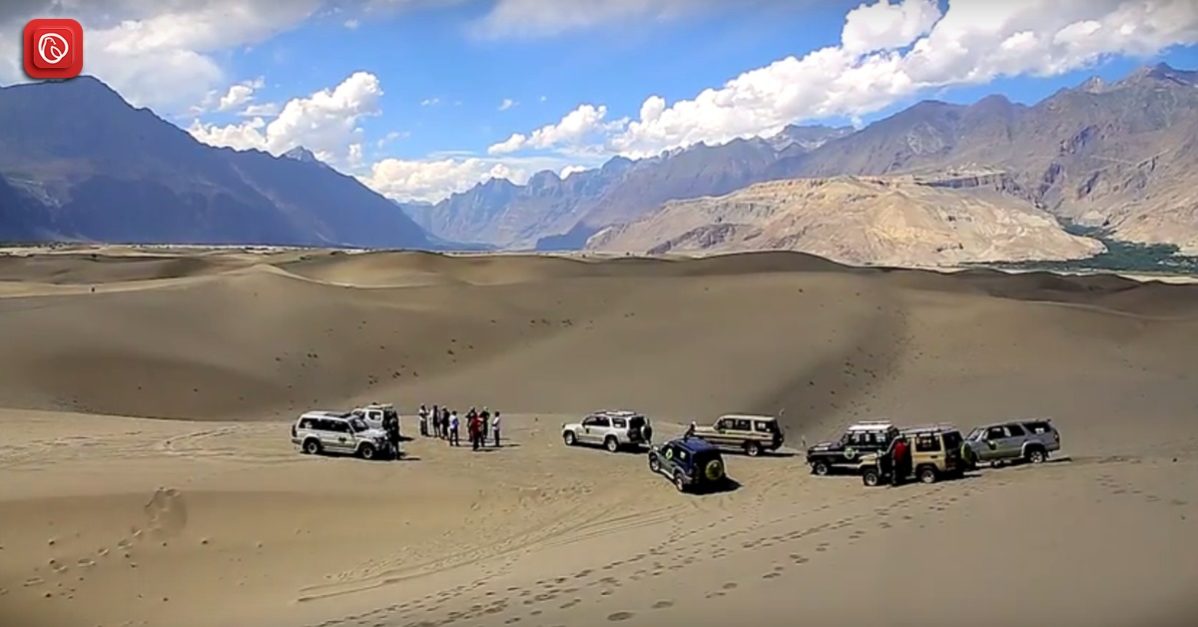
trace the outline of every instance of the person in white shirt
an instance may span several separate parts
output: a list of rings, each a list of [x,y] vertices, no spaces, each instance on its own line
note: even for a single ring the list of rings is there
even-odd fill
[[[449,439],[451,446],[460,446],[460,442],[459,429],[460,425],[457,410],[451,412],[449,423],[450,433]]]
[[[494,437],[494,447],[500,447],[500,412],[496,411],[491,421],[491,427]]]

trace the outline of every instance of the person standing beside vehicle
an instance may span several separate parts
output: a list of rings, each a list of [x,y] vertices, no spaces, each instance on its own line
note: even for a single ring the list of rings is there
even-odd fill
[[[908,445],[905,438],[900,437],[896,439],[893,445],[892,452],[893,458],[892,465],[891,486],[899,486],[906,478],[910,472],[909,464]]]

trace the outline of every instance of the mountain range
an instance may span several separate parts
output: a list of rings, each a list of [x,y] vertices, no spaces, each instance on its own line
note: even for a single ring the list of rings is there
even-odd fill
[[[66,81],[0,87],[0,241],[82,241],[193,244],[257,244],[425,248],[438,244],[391,202],[349,177],[318,161],[312,153],[300,147],[278,157],[257,150],[243,151],[207,146],[146,109],[134,109],[115,92],[93,77],[81,77]]]
[[[788,179],[894,175],[947,175],[959,185],[975,185],[950,171],[985,171],[988,187],[1067,222],[1103,228],[1113,237],[1135,242],[1174,244],[1186,252],[1198,249],[1198,80],[1198,74],[1162,65],[1141,68],[1110,85],[1096,79],[1060,91],[1032,106],[1014,103],[1001,96],[989,96],[969,106],[927,100],[861,129],[792,126],[772,138],[735,140],[720,146],[701,145],[635,162],[616,157],[598,169],[575,173],[563,180],[548,172],[536,176],[525,186],[493,180],[413,214],[425,229],[448,239],[483,242],[503,247],[578,248],[603,228],[635,222],[662,210],[668,201],[722,196],[758,182]]]
[[[1198,73],[1161,65],[1144,67],[1111,84],[1094,78],[1028,106],[993,95],[968,106],[926,100],[863,128],[788,126],[776,135],[672,150],[648,159],[612,158],[600,167],[563,177],[546,170],[521,185],[495,178],[435,204],[392,202],[325,164],[301,147],[280,155],[207,146],[146,109],[134,108],[101,82],[89,77],[0,88],[0,240],[299,245],[430,249],[445,248],[660,251],[792,248],[810,252],[839,250],[855,240],[872,254],[839,254],[840,258],[869,264],[892,259],[917,264],[905,250],[934,250],[936,263],[966,260],[1072,259],[1102,247],[1094,241],[1066,236],[1062,223],[1098,227],[1117,240],[1175,245],[1186,253],[1198,250]],[[841,230],[814,228],[840,220]],[[795,179],[806,183],[755,186]]]

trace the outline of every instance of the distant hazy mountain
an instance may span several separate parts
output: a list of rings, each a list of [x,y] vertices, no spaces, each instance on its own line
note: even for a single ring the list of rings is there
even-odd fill
[[[445,237],[516,247],[578,247],[602,227],[636,220],[660,208],[666,201],[723,195],[756,182],[797,178],[945,172],[949,170],[1002,171],[1003,193],[1080,224],[1108,227],[1115,237],[1135,241],[1173,244],[1198,253],[1198,74],[1159,65],[1138,70],[1122,80],[1108,85],[1094,78],[1075,88],[1062,90],[1034,106],[1019,105],[993,95],[969,106],[927,100],[858,131],[820,127],[790,127],[770,139],[738,140],[722,146],[699,146],[636,162],[617,157],[599,169],[574,174],[564,182],[545,172],[525,186],[491,181],[428,208],[427,228]]]
[[[548,171],[535,175],[526,185],[516,185],[505,180],[492,180],[444,200],[428,211],[424,226],[431,232],[451,240],[485,242],[503,247],[580,248],[594,231],[605,225],[637,218],[668,200],[724,194],[763,179],[770,166],[785,156],[793,156],[822,145],[826,141],[847,134],[851,130],[825,127],[790,127],[773,139],[738,140],[719,146],[700,145],[638,161],[617,157],[597,169],[575,173],[563,179]]]
[[[259,151],[238,151],[208,147],[146,109],[135,109],[97,79],[82,77],[68,81],[0,87],[0,240],[76,240],[122,242],[328,245],[424,248],[430,244],[423,230],[388,200],[317,160],[308,150],[296,149],[278,158]]]

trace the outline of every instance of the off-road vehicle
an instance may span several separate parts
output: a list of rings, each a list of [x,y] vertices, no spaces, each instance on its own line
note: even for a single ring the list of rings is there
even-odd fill
[[[858,469],[863,456],[885,450],[899,433],[899,429],[887,420],[857,422],[849,426],[838,440],[822,442],[808,448],[806,455],[806,460],[814,474],[821,476],[830,474],[833,470],[847,468]]]
[[[740,451],[750,456],[757,456],[763,451],[775,451],[783,445],[784,437],[775,416],[730,414],[719,417],[712,425],[696,425],[687,433],[706,440],[722,450]]]
[[[578,423],[562,424],[562,439],[567,446],[584,445],[595,445],[602,446],[613,453],[625,448],[648,446],[651,442],[652,428],[647,417],[640,413],[626,410],[606,410],[591,413]]]
[[[1012,421],[981,426],[973,429],[965,439],[965,443],[976,462],[988,462],[994,465],[1014,461],[1026,461],[1032,463],[1042,463],[1048,460],[1049,454],[1060,450],[1061,442],[1059,433],[1050,420],[1029,419]]]
[[[397,455],[383,430],[370,428],[362,418],[350,412],[310,411],[300,416],[291,428],[291,441],[307,454],[351,454],[369,460]]]
[[[900,479],[904,482],[914,478],[923,483],[933,483],[942,478],[959,477],[964,473],[966,467],[962,459],[963,439],[958,429],[951,425],[930,425],[903,429],[899,434],[909,444],[908,453],[910,458],[909,473]],[[892,465],[883,457],[891,454],[891,444],[887,449],[862,456],[858,467],[865,486],[876,486],[891,479]]]
[[[669,478],[679,492],[691,491],[696,492],[718,488],[726,484],[728,480],[723,460],[719,448],[703,439],[696,437],[686,437],[670,441],[658,447],[652,447],[648,454],[648,463],[651,471]]]
[[[394,417],[399,425],[399,416],[393,404],[389,403],[372,403],[363,407],[353,409],[351,413],[363,419],[370,428],[382,430],[385,419]]]

